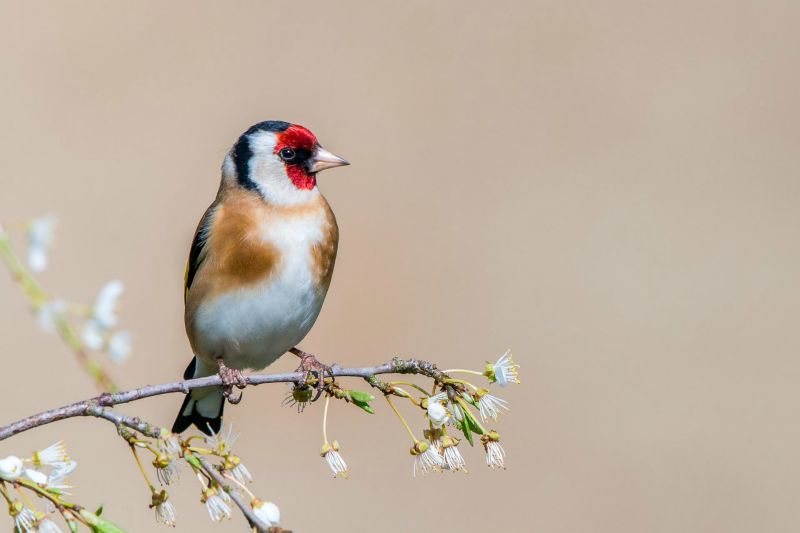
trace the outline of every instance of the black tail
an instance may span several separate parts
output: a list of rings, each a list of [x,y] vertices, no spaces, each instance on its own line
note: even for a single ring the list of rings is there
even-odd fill
[[[216,390],[212,391],[205,389],[198,389],[186,395],[172,428],[172,433],[181,433],[194,424],[203,434],[217,433],[221,430],[224,405],[224,399]],[[184,379],[190,379],[194,377],[196,361],[194,357],[184,373]],[[205,414],[200,414],[201,409]]]

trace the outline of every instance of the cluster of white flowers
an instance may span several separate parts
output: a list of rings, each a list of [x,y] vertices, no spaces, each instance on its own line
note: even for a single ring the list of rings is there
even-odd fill
[[[491,394],[487,388],[478,387],[465,380],[455,380],[453,384],[461,384],[460,388],[452,387],[425,398],[422,402],[431,429],[424,432],[430,446],[426,449],[423,443],[417,442],[410,452],[414,457],[414,474],[419,470],[423,473],[447,470],[454,472],[467,472],[465,459],[457,447],[462,440],[447,434],[447,426],[453,427],[463,432],[466,438],[472,443],[472,433],[481,434],[481,442],[486,453],[486,464],[491,468],[505,468],[505,451],[500,444],[500,436],[494,429],[486,431],[470,411],[470,406],[476,409],[482,422],[496,421],[504,411],[510,411],[510,404],[505,400]],[[520,383],[518,375],[519,366],[514,361],[510,351],[506,351],[495,363],[488,363],[484,372],[480,374],[487,378],[490,383],[496,383],[503,387],[513,383]],[[475,374],[479,372],[466,371]]]
[[[221,459],[220,473],[249,495],[251,507],[255,515],[269,527],[278,526],[280,521],[280,511],[274,503],[264,501],[254,496],[246,486],[253,481],[253,477],[239,457],[233,453],[233,447],[240,434],[233,432],[233,424],[228,424],[227,429],[221,428],[219,432],[212,432],[212,436],[208,436],[204,439],[211,447],[208,453]],[[215,523],[231,517],[232,498],[224,488],[198,475],[203,487],[201,495],[201,500],[205,505],[210,518]]]
[[[81,337],[87,348],[96,351],[105,350],[114,362],[120,363],[127,359],[131,352],[132,336],[128,331],[113,330],[119,321],[116,312],[119,299],[124,291],[124,284],[118,280],[113,280],[102,286],[96,297],[90,315],[84,322]]]
[[[36,287],[35,291],[26,291],[31,299],[40,327],[47,332],[64,334],[73,322],[78,322],[79,334],[65,333],[72,339],[80,338],[83,348],[94,351],[104,351],[116,363],[121,363],[129,357],[132,349],[132,335],[127,331],[117,329],[118,318],[116,312],[118,301],[124,290],[122,282],[115,280],[109,282],[101,288],[92,306],[71,303],[59,298],[52,298],[40,289],[30,273],[40,273],[47,269],[49,250],[54,240],[56,218],[50,214],[31,221],[27,226],[27,242],[28,246],[27,261],[29,272],[10,264],[21,284],[27,287]],[[4,232],[0,232],[0,238],[10,252],[10,245]]]
[[[0,459],[0,486],[9,483],[22,487],[32,487],[56,497],[70,494],[66,491],[72,487],[66,483],[66,477],[76,469],[77,463],[69,458],[63,441],[59,441],[46,448],[34,452],[30,458],[22,458],[12,455]],[[60,533],[61,529],[48,515],[56,510],[51,501],[47,499],[47,508],[43,511],[34,509],[18,500],[9,501],[9,512],[14,522],[15,531],[19,533],[37,532],[42,533]],[[8,493],[3,486],[4,495],[8,498]]]

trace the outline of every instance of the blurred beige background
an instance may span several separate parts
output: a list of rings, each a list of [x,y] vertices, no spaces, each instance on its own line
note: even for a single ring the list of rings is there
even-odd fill
[[[373,418],[337,403],[331,413],[331,433],[341,442],[353,478],[333,481],[319,456],[321,404],[299,415],[280,405],[285,387],[249,389],[241,406],[228,408],[228,419],[244,432],[237,448],[256,478],[255,492],[280,504],[284,525],[298,532],[324,531],[787,532],[800,529],[798,269],[800,265],[798,156],[800,43],[797,2],[400,2],[14,2],[0,1],[0,219],[7,225],[51,211],[60,218],[58,239],[43,283],[60,296],[88,302],[103,281],[117,277],[127,284],[121,319],[136,334],[135,355],[113,374],[124,387],[175,380],[190,358],[182,321],[182,275],[195,224],[217,189],[220,159],[239,134],[260,119],[285,119],[311,127],[326,147],[348,158],[353,166],[321,175],[320,185],[337,214],[342,236],[333,286],[316,328],[301,346],[328,360],[354,366],[380,362],[397,353],[474,367],[512,347],[522,367],[523,386],[502,391],[515,410],[498,424],[508,452],[508,471],[488,472],[479,449],[467,451],[471,474],[413,478],[404,433],[383,404]],[[38,331],[15,284],[0,274],[0,335],[3,345],[2,422],[93,394],[92,386],[57,339]],[[0,443],[0,454],[22,453],[64,436],[79,463],[76,497],[89,505],[105,502],[108,515],[132,531],[156,531],[146,489],[113,429],[102,421],[74,419]],[[181,531],[242,531],[242,517],[217,527],[208,523],[194,481],[187,474],[173,494]],[[123,408],[166,426],[182,400],[175,394]],[[297,363],[288,356],[274,368],[288,370]]]

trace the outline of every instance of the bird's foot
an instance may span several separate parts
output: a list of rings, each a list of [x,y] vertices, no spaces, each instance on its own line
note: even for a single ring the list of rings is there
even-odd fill
[[[222,383],[222,393],[229,403],[233,404],[237,404],[242,400],[243,392],[236,396],[233,395],[233,387],[235,386],[239,389],[244,389],[247,385],[247,381],[241,370],[230,368],[225,365],[223,358],[218,358],[217,361],[219,368],[219,373]]]
[[[289,350],[300,358],[300,365],[296,371],[305,373],[305,382],[307,383],[311,377],[316,378],[316,386],[317,392],[315,396],[311,401],[316,401],[323,392],[325,383],[325,376],[334,378],[332,367],[322,363],[312,354],[303,351],[295,347]]]

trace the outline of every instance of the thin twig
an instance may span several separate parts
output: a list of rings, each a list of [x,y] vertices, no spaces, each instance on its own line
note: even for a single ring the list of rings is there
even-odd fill
[[[106,418],[116,424],[130,427],[145,434],[152,434],[159,429],[134,417],[129,417],[103,408],[131,402],[158,395],[181,392],[187,393],[193,389],[223,385],[220,375],[206,377],[150,386],[110,394],[106,393],[96,397],[39,413],[22,419],[0,428],[0,441],[34,428],[72,417],[87,416]],[[363,377],[372,385],[387,393],[380,385],[380,380],[372,379],[375,375],[391,373],[424,375],[440,382],[449,377],[433,364],[422,360],[394,358],[391,362],[371,367],[344,368],[334,367],[331,372],[337,377]],[[288,382],[301,383],[305,378],[303,371],[277,374],[261,374],[246,376],[247,385]]]

